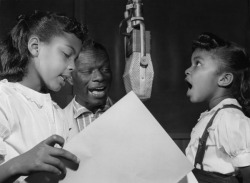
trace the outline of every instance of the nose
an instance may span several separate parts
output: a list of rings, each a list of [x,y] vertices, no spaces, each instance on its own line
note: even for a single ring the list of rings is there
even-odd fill
[[[74,71],[75,69],[75,61],[72,59],[69,64],[67,68],[70,72]]]
[[[185,70],[185,75],[190,75],[191,71],[191,67],[189,67],[189,68]]]
[[[103,74],[98,70],[94,70],[92,74],[92,81],[95,81],[100,82],[104,80]]]

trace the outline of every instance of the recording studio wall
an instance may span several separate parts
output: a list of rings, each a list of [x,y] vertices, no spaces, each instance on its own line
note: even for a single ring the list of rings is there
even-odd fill
[[[192,104],[186,96],[187,87],[184,81],[185,76],[184,71],[190,65],[191,49],[191,42],[202,32],[212,32],[222,37],[236,42],[244,46],[249,50],[249,4],[248,0],[234,1],[236,0],[190,0],[186,1],[180,0],[143,0],[143,5],[146,30],[151,31],[151,55],[155,74],[151,98],[144,103],[151,112],[167,132],[189,134],[197,120],[201,112],[205,110],[207,106],[203,104]],[[0,38],[3,38],[8,30],[14,25],[14,19],[20,14],[24,14],[36,9],[63,12],[70,16],[74,16],[83,23],[87,24],[89,28],[90,34],[95,40],[106,46],[110,56],[113,73],[113,80],[110,95],[113,100],[117,101],[126,94],[122,78],[125,63],[123,38],[119,33],[119,23],[124,18],[123,15],[127,1],[125,0],[0,0]],[[58,93],[51,93],[54,99],[62,108],[72,99],[73,95],[72,87],[68,85]]]

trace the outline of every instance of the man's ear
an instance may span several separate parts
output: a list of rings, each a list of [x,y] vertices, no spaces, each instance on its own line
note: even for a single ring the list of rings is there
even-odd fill
[[[40,41],[38,37],[34,36],[30,37],[30,38],[28,42],[28,49],[32,56],[35,57],[39,55],[39,47]]]
[[[232,84],[234,78],[233,74],[229,72],[224,72],[226,73],[222,73],[218,80],[218,85],[224,87],[226,87]]]

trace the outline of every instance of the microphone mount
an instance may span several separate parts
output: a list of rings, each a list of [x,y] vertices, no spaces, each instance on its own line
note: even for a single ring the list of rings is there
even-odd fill
[[[119,27],[121,31],[121,27],[125,20],[127,22],[127,26],[126,33],[123,33],[121,34],[128,38],[127,39],[132,36],[132,31],[135,29],[140,30],[140,51],[141,55],[140,64],[141,67],[145,68],[148,66],[148,62],[146,58],[146,42],[145,27],[143,15],[142,16],[143,12],[142,6],[143,6],[142,0],[128,0],[128,2],[126,6],[126,10],[124,13],[124,15],[125,19],[121,22]]]
[[[153,67],[150,54],[150,46],[151,40],[149,31],[145,31],[145,27],[143,15],[143,5],[142,0],[128,0],[124,14],[124,18],[121,22],[119,26],[120,32],[124,37],[125,57],[126,62],[123,77],[125,88],[127,93],[133,90],[141,100],[146,100],[150,98],[151,94],[154,74]],[[123,34],[121,31],[121,27],[126,21],[126,29]]]

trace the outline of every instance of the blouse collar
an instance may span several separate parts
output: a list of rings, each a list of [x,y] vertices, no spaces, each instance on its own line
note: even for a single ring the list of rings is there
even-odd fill
[[[233,104],[237,106],[241,107],[237,100],[234,98],[227,98],[221,101],[221,102],[211,109],[209,110],[204,111],[206,112],[201,113],[200,118],[199,117],[198,121],[202,118],[208,115],[211,115],[215,113],[218,109],[223,107],[224,105]]]
[[[27,87],[17,82],[8,82],[7,79],[4,79],[2,82],[8,83],[13,89],[19,92],[28,100],[33,102],[40,108],[42,108],[44,106],[45,102],[52,101],[52,102],[55,106],[57,104],[53,102],[49,93],[44,94]]]

